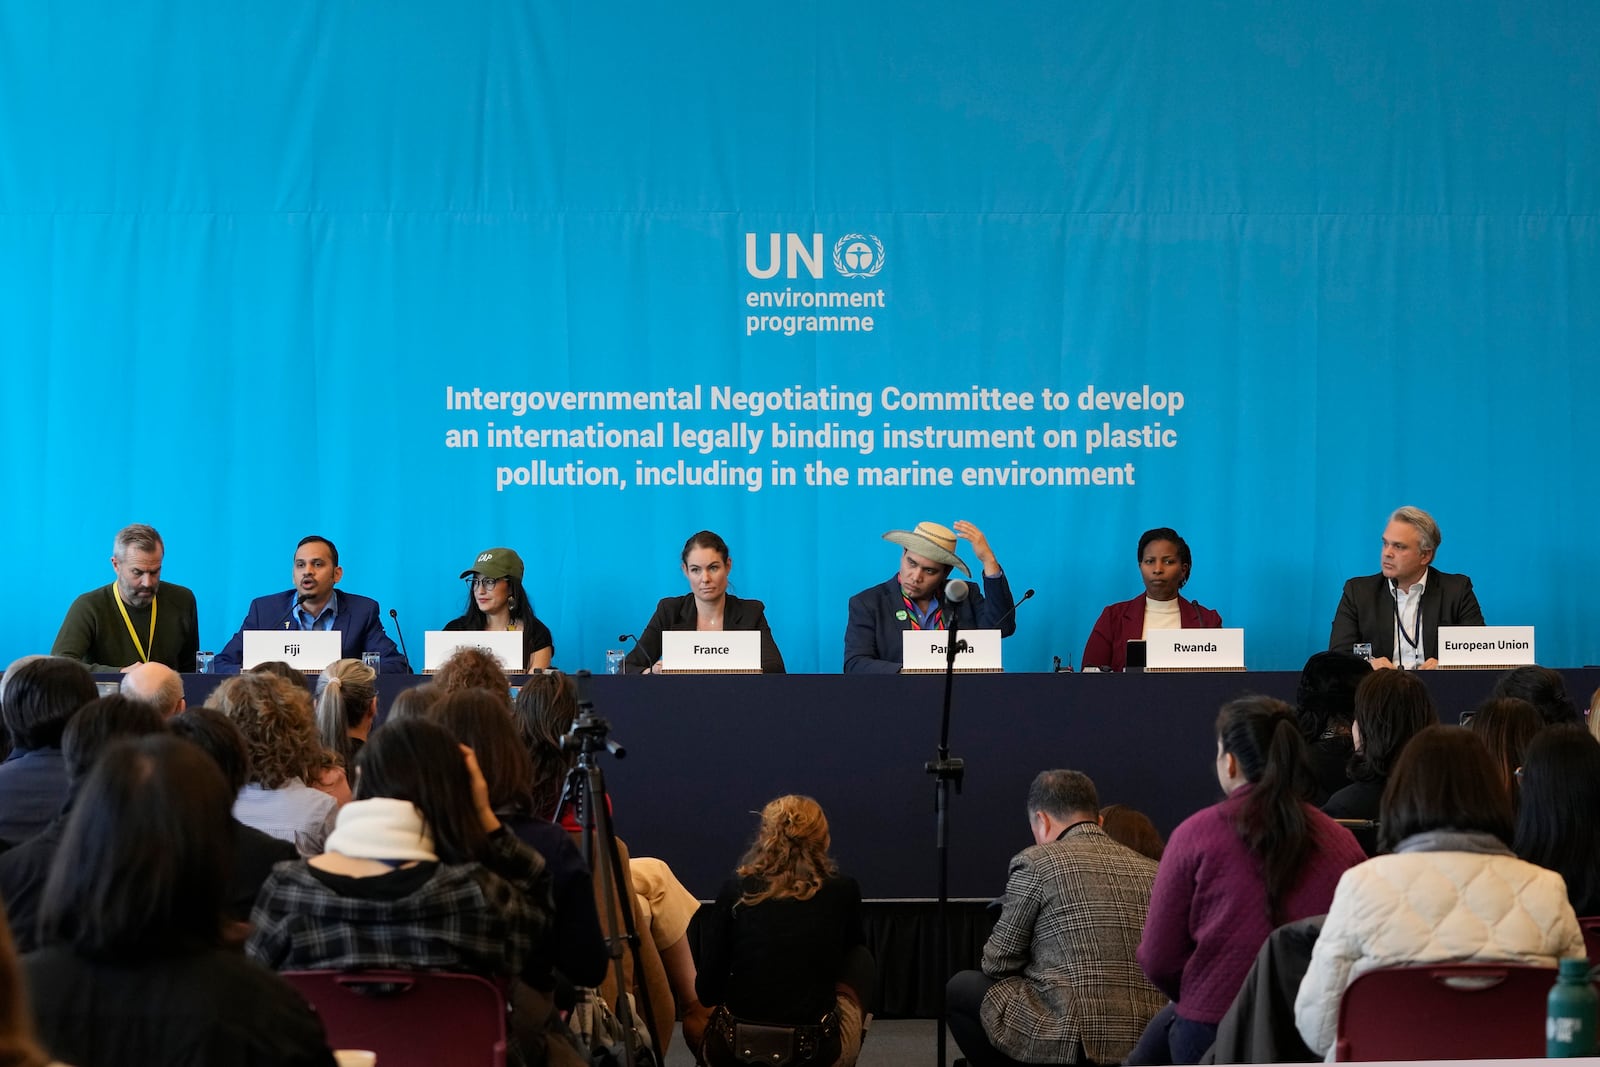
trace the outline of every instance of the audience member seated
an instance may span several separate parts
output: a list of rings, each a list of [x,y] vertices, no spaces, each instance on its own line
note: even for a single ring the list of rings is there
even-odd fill
[[[1500,772],[1501,779],[1507,791],[1515,814],[1519,801],[1518,773],[1522,767],[1528,742],[1546,725],[1537,709],[1529,702],[1520,698],[1500,697],[1487,700],[1476,709],[1468,724],[1470,729],[1483,743]]]
[[[48,657],[41,654],[28,654],[13,660],[0,675],[0,708],[4,708],[4,694],[7,680],[25,664]],[[0,718],[0,761],[4,760],[12,752],[12,744],[9,731],[5,726],[2,716]],[[0,841],[0,849],[4,848],[5,842]]]
[[[320,1021],[299,996],[277,977],[223,944],[223,908],[230,844],[228,785],[211,760],[194,746],[168,735],[116,742],[103,753],[79,793],[47,886],[40,919],[44,948],[23,959],[40,1040],[51,1055],[76,1067],[107,1067],[218,1064],[243,1067],[334,1067]]]
[[[635,929],[640,933],[639,960],[644,974],[636,974],[632,952],[622,952],[623,985],[650,1003],[648,1027],[659,1051],[664,1053],[681,1006],[686,1036],[700,1033],[710,1012],[697,999],[695,966],[687,929],[700,904],[681,884],[662,860],[631,857],[621,835],[616,838],[623,869],[622,900],[630,901]],[[519,735],[529,746],[534,768],[533,814],[556,821],[582,845],[583,829],[571,807],[560,808],[563,785],[576,757],[560,743],[577,716],[576,689],[571,679],[557,670],[527,677],[512,707]],[[620,900],[601,900],[602,882],[597,872],[594,880],[598,913],[608,938],[621,938],[625,932]],[[610,972],[599,988],[604,1000],[616,1010],[617,994],[615,974]]]
[[[371,732],[378,710],[377,672],[358,659],[342,659],[333,662],[318,677],[315,713],[318,732],[323,747],[336,755],[347,771],[355,766],[355,757]]]
[[[308,680],[303,672],[284,661],[263,661],[242,673],[261,673],[275,675],[301,689],[308,689]]]
[[[714,1006],[704,1037],[703,1056],[712,1067],[736,1067],[743,1038],[741,1023],[794,1028],[794,1048],[813,1050],[810,1056],[788,1059],[789,1064],[852,1065],[858,1058],[862,1035],[863,999],[875,979],[864,945],[860,889],[854,879],[839,875],[829,852],[831,843],[826,816],[813,799],[789,794],[769,802],[762,811],[756,839],[736,869],[737,877],[724,884],[714,904],[699,919],[697,987],[701,1002]]]
[[[1582,722],[1574,702],[1566,691],[1564,678],[1559,672],[1546,667],[1531,665],[1515,668],[1507,672],[1498,679],[1491,695],[1496,698],[1509,697],[1523,699],[1534,705],[1547,725]]]
[[[574,985],[596,987],[605,979],[609,955],[600,927],[591,873],[567,832],[552,821],[533,815],[532,762],[498,696],[480,689],[469,689],[446,695],[428,716],[451,733],[457,741],[473,750],[489,791],[490,804],[500,821],[516,836],[541,854],[551,875],[555,913],[551,939],[538,947],[536,957],[546,969],[553,968]],[[546,991],[552,987],[549,980],[535,984]]]
[[[409,719],[377,729],[360,755],[356,799],[342,809],[323,855],[276,867],[259,893],[247,950],[252,958],[277,970],[345,970],[383,968],[456,971],[537,981],[536,949],[550,931],[550,880],[541,856],[514,836],[495,815],[476,759],[438,724]],[[527,999],[526,988],[515,982],[511,996],[516,1035],[525,1052],[541,1047],[550,1004]]]
[[[1088,776],[1074,770],[1040,772],[1030,787],[1026,805],[1034,844],[1011,859],[1002,912],[982,952],[982,970],[959,971],[948,983],[948,1019],[951,1032],[972,1067],[1011,1067],[1016,1064],[1120,1063],[1166,1000],[1146,979],[1135,960],[1157,864],[1118,843],[1102,828],[1096,789]]]
[[[0,917],[0,1063],[8,1067],[63,1067],[46,1056],[36,1040],[25,985],[16,952],[9,935],[9,922]]]
[[[166,722],[152,706],[117,695],[97,699],[84,706],[69,720],[62,742],[69,782],[68,797],[61,812],[39,833],[0,856],[0,896],[11,919],[15,943],[25,954],[38,946],[37,920],[52,863],[60,848],[73,803],[73,796],[87,779],[100,753],[115,739],[161,733]]]
[[[123,696],[148,703],[164,717],[175,715],[187,707],[182,679],[178,672],[160,662],[146,662],[126,669],[120,685],[120,691]]]
[[[1376,821],[1388,774],[1408,741],[1419,731],[1439,721],[1432,698],[1423,682],[1412,672],[1388,669],[1371,671],[1356,689],[1352,730],[1354,750],[1349,773],[1351,784],[1333,794],[1322,806],[1322,811],[1335,819]],[[1361,828],[1355,835],[1368,856],[1375,855],[1379,844],[1376,831]]]
[[[250,778],[232,807],[237,820],[270,835],[294,843],[302,856],[310,857],[321,852],[340,803],[330,792],[315,786],[333,770],[338,770],[337,783],[346,781],[333,756],[322,747],[313,722],[309,693],[270,673],[244,673],[223,682],[213,694],[212,703],[238,727],[249,749]]]
[[[1143,812],[1123,804],[1117,803],[1100,808],[1100,827],[1115,841],[1151,859],[1159,862],[1165,850],[1165,842],[1152,821]]]
[[[1514,849],[1518,857],[1562,875],[1570,903],[1579,917],[1600,916],[1600,817],[1600,742],[1576,725],[1565,725],[1548,728],[1530,741],[1524,759]]]
[[[1256,953],[1275,926],[1326,911],[1341,873],[1363,860],[1362,849],[1349,832],[1302,799],[1313,789],[1304,740],[1289,705],[1267,697],[1247,697],[1224,705],[1217,721],[1216,772],[1226,799],[1189,817],[1172,832],[1157,874],[1138,960],[1151,982],[1174,1001],[1153,1019],[1128,1061],[1133,1064],[1196,1063],[1212,1043],[1218,1023],[1236,995]]]
[[[231,874],[225,898],[225,911],[229,919],[247,924],[259,889],[277,863],[295,860],[300,856],[295,845],[242,823],[229,812],[234,846]],[[249,752],[244,737],[231,720],[215,709],[202,707],[186,710],[166,721],[172,734],[198,746],[209,755],[221,770],[235,800],[250,778]]]
[[[1347,651],[1324,651],[1312,655],[1304,665],[1297,688],[1296,711],[1302,735],[1308,744],[1308,754],[1317,789],[1310,801],[1320,806],[1333,794],[1351,784],[1347,771],[1353,749],[1351,734],[1354,712],[1354,695],[1358,685],[1373,673],[1367,660]]]
[[[54,656],[38,658],[7,672],[3,706],[0,710],[13,749],[0,767],[0,841],[13,845],[37,834],[60,812],[68,793],[68,773],[61,749],[62,735],[71,716],[99,695],[92,676],[80,662]]]
[[[1339,1004],[1345,988],[1362,973],[1381,967],[1439,961],[1508,961],[1554,967],[1560,958],[1585,958],[1584,942],[1560,875],[1514,857],[1509,846],[1513,826],[1509,797],[1500,782],[1500,772],[1479,740],[1465,728],[1434,725],[1419,733],[1399,756],[1384,795],[1379,833],[1385,853],[1349,871],[1340,882],[1295,1003],[1296,1026],[1312,1051],[1327,1056],[1335,1043]]]
[[[442,696],[453,692],[475,688],[487,690],[497,695],[508,710],[511,703],[511,689],[509,680],[496,657],[479,648],[458,648],[433,675],[433,682]]]
[[[1591,694],[1587,719],[1587,725],[1591,734],[1600,740],[1600,687]]]
[[[436,684],[428,682],[403,690],[397,694],[391,703],[385,721],[386,723],[427,717],[433,705],[443,696]]]

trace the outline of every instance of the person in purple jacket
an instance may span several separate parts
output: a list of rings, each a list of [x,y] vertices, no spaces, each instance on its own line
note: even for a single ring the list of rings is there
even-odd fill
[[[1151,982],[1173,1002],[1154,1018],[1127,1062],[1131,1064],[1196,1064],[1215,1040],[1217,1025],[1235,997],[1257,953],[1273,929],[1284,923],[1327,912],[1342,872],[1366,860],[1364,852],[1351,833],[1305,801],[1314,787],[1304,742],[1289,704],[1259,695],[1224,704],[1217,720],[1217,776],[1227,798],[1187,818],[1173,831],[1159,867],[1137,960]]]

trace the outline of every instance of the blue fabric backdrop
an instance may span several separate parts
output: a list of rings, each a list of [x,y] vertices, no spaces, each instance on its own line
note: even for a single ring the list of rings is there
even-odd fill
[[[1012,668],[1046,669],[1053,653],[1075,659],[1101,606],[1139,591],[1134,542],[1145,527],[1175,525],[1196,552],[1191,594],[1246,631],[1251,666],[1290,669],[1323,645],[1343,577],[1373,571],[1385,515],[1402,502],[1432,509],[1446,532],[1439,565],[1473,574],[1489,621],[1536,624],[1542,661],[1598,661],[1584,535],[1599,527],[1588,424],[1600,377],[1600,20],[1595,3],[961,2],[778,5],[516,2],[34,3],[0,2],[0,447],[12,607],[0,617],[0,657],[47,649],[71,596],[112,576],[105,561],[118,526],[146,520],[166,535],[167,577],[197,589],[205,646],[221,647],[252,596],[287,587],[293,542],[316,530],[340,544],[348,587],[399,609],[413,650],[465,600],[455,575],[490,544],[519,548],[563,666],[599,668],[619,632],[642,626],[658,596],[683,591],[676,552],[690,532],[710,526],[733,545],[735,590],[764,600],[791,670],[839,670],[846,597],[893,571],[884,529],[967,517],[986,529],[1017,590],[1038,588],[1006,650]],[[495,428],[760,428],[762,447],[489,448]],[[533,392],[693,389],[706,397],[696,411],[446,411],[446,389]],[[866,392],[872,413],[714,411],[711,388]],[[1035,447],[988,451],[883,447],[884,429],[1035,429]],[[967,392],[975,386],[1031,395],[1034,411],[884,411],[883,390]],[[963,469],[1020,467],[1133,469],[1133,485],[973,487]],[[753,466],[763,487],[644,486],[637,465],[672,467]],[[833,425],[875,431],[875,447],[772,450],[770,430]],[[1181,411],[1079,410],[1087,386],[1182,392]],[[626,486],[497,486],[520,467],[580,461]],[[859,468],[950,467],[950,488],[861,486]],[[1140,430],[1159,421],[1171,447],[1086,449],[1090,430]],[[867,314],[873,328],[785,331],[782,316]],[[752,308],[752,303],[836,293],[845,308]],[[808,486],[806,464],[846,472],[849,485]],[[1044,447],[1045,431],[1076,430],[1076,447]],[[1037,407],[1044,389],[1070,394],[1068,411]],[[479,447],[447,448],[449,431],[477,430]],[[774,462],[798,484],[772,485]]]

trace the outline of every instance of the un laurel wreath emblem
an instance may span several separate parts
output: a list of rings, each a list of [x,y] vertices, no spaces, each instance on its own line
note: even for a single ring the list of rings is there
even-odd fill
[[[832,262],[837,272],[843,277],[872,277],[882,270],[885,257],[884,247],[877,236],[852,233],[843,236],[836,242],[833,249]]]

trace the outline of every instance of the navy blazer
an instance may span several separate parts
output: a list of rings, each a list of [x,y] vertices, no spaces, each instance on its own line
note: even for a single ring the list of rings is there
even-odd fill
[[[1126,670],[1126,642],[1143,638],[1147,597],[1142,594],[1135,598],[1107,606],[1097,621],[1086,644],[1080,663],[1081,667],[1107,667],[1114,672]],[[1183,629],[1222,628],[1222,620],[1219,613],[1180,596],[1178,602],[1180,623]]]
[[[626,673],[638,673],[653,665],[662,655],[662,631],[693,631],[697,629],[698,609],[692,593],[681,596],[662,598],[636,645],[625,658]],[[726,594],[724,604],[723,629],[731,631],[759,630],[762,673],[786,674],[784,661],[776,645],[764,613],[764,602]]]
[[[844,643],[844,673],[900,673],[904,666],[903,632],[911,628],[909,620],[896,617],[905,610],[898,573],[893,578],[853,596],[849,601],[847,626]],[[1007,578],[1003,573],[995,577],[983,576],[983,594],[973,587],[964,602],[954,605],[940,601],[947,616],[953,609],[960,629],[994,628],[1004,620],[1000,627],[1003,638],[1015,633],[1014,602]]]
[[[1381,574],[1349,579],[1345,584],[1330,632],[1329,650],[1349,652],[1354,644],[1371,642],[1373,657],[1394,660],[1395,632],[1395,600],[1387,579]],[[1436,658],[1438,654],[1438,630],[1441,625],[1484,625],[1484,619],[1469,576],[1438,571],[1429,566],[1419,614],[1423,659]]]
[[[341,632],[341,658],[359,659],[364,652],[380,653],[379,673],[412,674],[410,664],[383,629],[377,600],[337,590],[338,603],[333,628]],[[214,670],[218,673],[235,673],[240,672],[242,660],[242,631],[247,630],[301,629],[290,616],[297,591],[291,589],[281,593],[254,599],[240,628],[214,660]]]

